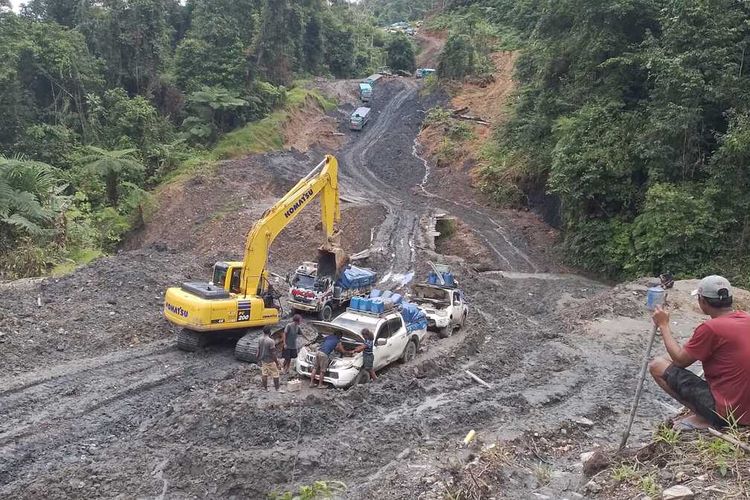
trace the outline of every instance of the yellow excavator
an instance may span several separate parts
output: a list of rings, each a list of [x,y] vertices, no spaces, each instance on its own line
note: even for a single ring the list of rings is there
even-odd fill
[[[254,224],[247,237],[243,262],[217,262],[213,269],[213,277],[210,283],[190,282],[168,289],[165,294],[164,317],[175,325],[182,327],[177,340],[178,347],[187,351],[193,351],[206,344],[212,334],[223,333],[242,335],[235,349],[235,355],[238,359],[251,362],[255,361],[259,333],[263,326],[279,324],[279,308],[274,306],[274,293],[266,268],[271,244],[287,225],[316,197],[320,196],[322,223],[328,242],[332,241],[340,215],[338,184],[338,164],[335,156],[327,155],[324,160],[302,179],[282,198],[265,212],[259,221]]]

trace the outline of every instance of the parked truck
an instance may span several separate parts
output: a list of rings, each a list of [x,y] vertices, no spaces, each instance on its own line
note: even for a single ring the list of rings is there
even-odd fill
[[[369,120],[370,112],[370,108],[366,107],[358,107],[352,114],[350,118],[350,130],[362,130],[366,124]]]
[[[436,70],[432,68],[418,68],[415,73],[415,76],[417,79],[424,78],[436,73]]]
[[[409,296],[410,300],[421,307],[426,314],[428,322],[428,328],[437,332],[440,338],[450,337],[455,329],[463,327],[468,315],[468,309],[464,296],[451,272],[442,266],[435,266],[435,271],[429,273],[427,281],[412,286],[412,291]]]
[[[371,85],[367,83],[359,83],[359,93],[360,99],[362,103],[368,103],[372,100],[373,94],[373,90]]]
[[[347,265],[342,268],[336,261],[336,256],[322,250],[319,253],[318,263],[306,262],[299,266],[290,281],[289,296],[289,304],[293,312],[302,312],[317,315],[322,321],[330,321],[335,311],[348,305],[353,297],[366,296],[370,293],[377,277],[372,270],[351,265]]]

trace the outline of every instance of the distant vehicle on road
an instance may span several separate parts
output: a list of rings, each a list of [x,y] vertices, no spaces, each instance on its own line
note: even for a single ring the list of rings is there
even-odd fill
[[[373,87],[375,86],[377,82],[383,78],[383,75],[379,73],[374,73],[363,80],[362,83],[365,83]]]
[[[368,103],[372,100],[373,94],[373,90],[371,85],[367,83],[359,83],[359,91],[360,99],[362,103]]]
[[[420,78],[424,78],[435,73],[436,71],[435,69],[429,68],[418,68],[415,73],[415,77],[419,79]]]
[[[352,114],[350,118],[350,130],[362,130],[366,124],[369,120],[370,112],[370,108],[366,107],[358,107]]]

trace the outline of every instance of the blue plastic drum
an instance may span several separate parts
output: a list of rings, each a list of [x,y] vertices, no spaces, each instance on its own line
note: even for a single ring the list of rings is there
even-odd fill
[[[647,292],[647,301],[646,305],[647,309],[653,311],[658,306],[662,306],[665,302],[666,291],[660,287],[650,287]]]

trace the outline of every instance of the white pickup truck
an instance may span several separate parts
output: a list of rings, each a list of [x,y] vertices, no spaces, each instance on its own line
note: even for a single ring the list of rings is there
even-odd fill
[[[398,360],[405,362],[411,361],[415,356],[426,333],[426,324],[423,319],[420,323],[407,323],[402,313],[396,310],[379,314],[369,313],[350,308],[330,322],[322,322],[318,321],[309,323],[323,336],[337,332],[341,332],[341,342],[346,349],[351,350],[365,341],[360,332],[365,328],[373,332],[375,337],[373,368],[377,371]],[[324,381],[336,387],[348,387],[369,380],[369,375],[361,369],[363,363],[362,354],[344,355],[334,351],[329,367],[324,376]],[[297,360],[297,372],[302,376],[309,377],[314,365],[315,350],[306,346],[300,350]]]
[[[435,284],[422,283],[413,286],[409,297],[412,302],[420,306],[426,313],[428,320],[428,328],[437,331],[440,338],[450,337],[455,329],[463,327],[468,315],[468,308],[462,293],[458,288],[454,287]]]

